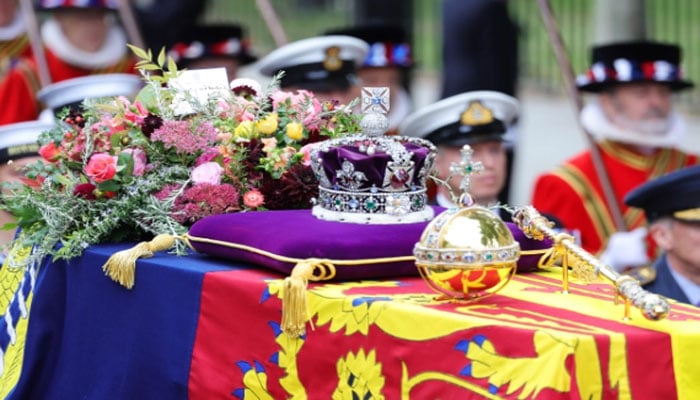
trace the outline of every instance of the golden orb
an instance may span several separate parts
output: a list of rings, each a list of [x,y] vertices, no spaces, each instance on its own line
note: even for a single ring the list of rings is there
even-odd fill
[[[428,224],[414,250],[416,265],[421,275],[431,288],[442,294],[454,299],[472,300],[495,293],[507,284],[516,270],[517,261],[520,255],[520,247],[507,226],[495,213],[481,206],[474,205],[462,208],[451,208],[441,213]]]

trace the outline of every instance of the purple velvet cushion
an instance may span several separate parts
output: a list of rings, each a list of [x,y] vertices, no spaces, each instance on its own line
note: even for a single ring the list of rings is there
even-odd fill
[[[202,238],[251,247],[281,256],[299,259],[315,258],[339,260],[351,260],[396,257],[412,257],[413,250],[428,222],[408,224],[380,225],[355,224],[321,220],[313,216],[309,210],[279,210],[215,215],[198,221],[190,228],[189,235],[194,239],[190,242],[196,251],[227,259],[249,263],[287,273],[295,266],[295,262],[283,262],[255,252],[199,241],[195,238]],[[336,279],[361,279],[413,275],[417,275],[418,271],[413,260],[365,265],[336,265]],[[524,249],[549,247],[548,243],[527,239],[515,225],[508,223],[509,228]],[[529,270],[536,267],[539,256],[527,256],[518,263],[518,270]],[[444,210],[435,208],[436,215]]]

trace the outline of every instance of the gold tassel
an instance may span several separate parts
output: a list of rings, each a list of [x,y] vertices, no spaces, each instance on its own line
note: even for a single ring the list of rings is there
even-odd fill
[[[133,288],[134,284],[136,261],[140,258],[147,258],[153,256],[154,252],[166,250],[173,246],[176,238],[172,235],[168,234],[160,234],[149,242],[141,242],[130,249],[120,251],[112,255],[102,267],[106,275],[123,286],[129,289]]]
[[[292,271],[290,276],[285,279],[283,287],[282,312],[282,330],[290,336],[296,339],[305,333],[305,324],[308,319],[306,289],[308,284],[308,280],[313,276],[313,266],[309,261],[304,261],[296,264]]]
[[[330,260],[308,259],[307,260],[299,261],[292,270],[290,276],[285,279],[282,291],[282,320],[281,327],[283,331],[293,338],[297,338],[305,334],[305,326],[309,318],[306,290],[308,285],[308,280],[317,281],[328,280],[333,278],[336,272],[335,267]]]

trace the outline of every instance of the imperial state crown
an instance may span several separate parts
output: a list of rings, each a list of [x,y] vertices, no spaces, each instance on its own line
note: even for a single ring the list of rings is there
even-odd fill
[[[320,219],[345,222],[378,224],[411,223],[430,220],[434,215],[433,209],[427,204],[426,181],[433,167],[436,149],[432,143],[424,139],[398,136],[382,136],[388,125],[383,123],[388,111],[389,88],[363,88],[362,105],[364,115],[362,123],[363,134],[328,140],[317,146],[311,153],[311,164],[319,183],[319,196],[312,210],[313,214]]]

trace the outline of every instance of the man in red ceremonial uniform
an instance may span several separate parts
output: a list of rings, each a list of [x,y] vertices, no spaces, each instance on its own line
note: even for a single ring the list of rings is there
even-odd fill
[[[647,264],[654,253],[646,233],[644,213],[639,209],[630,208],[623,203],[624,196],[631,190],[648,180],[698,162],[696,156],[687,154],[677,147],[684,132],[684,125],[680,116],[672,111],[672,93],[693,86],[691,82],[682,79],[680,71],[681,50],[678,46],[653,42],[638,42],[618,43],[596,47],[592,51],[592,67],[577,79],[578,88],[583,91],[597,94],[597,101],[587,104],[581,111],[580,118],[583,126],[596,140],[604,167],[626,226],[616,227],[611,209],[605,197],[601,180],[597,173],[591,151],[585,151],[573,157],[554,170],[538,177],[534,189],[532,205],[540,211],[557,217],[567,229],[579,231],[582,248],[594,254],[600,254],[602,260],[620,271]]]
[[[115,24],[109,14],[117,9],[117,0],[40,0],[37,5],[38,10],[51,12],[50,17],[41,25],[41,35],[45,49],[45,55],[50,77],[52,83],[93,74],[116,73],[134,73],[134,60],[130,55],[126,46],[127,38],[122,28]],[[36,97],[36,92],[41,88],[35,56],[18,60],[16,66],[10,71],[0,84],[0,98],[13,100],[5,102],[0,112],[0,125],[11,123],[37,119],[42,109]]]
[[[0,0],[0,78],[4,76],[18,58],[31,55],[31,49],[23,18],[18,9],[18,0]]]

